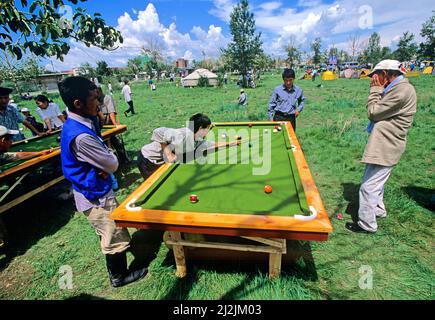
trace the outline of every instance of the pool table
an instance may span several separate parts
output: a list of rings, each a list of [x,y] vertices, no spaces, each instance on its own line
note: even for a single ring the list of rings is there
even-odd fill
[[[198,152],[196,159],[186,163],[165,163],[127,198],[111,215],[118,226],[151,229],[165,230],[165,242],[173,248],[177,268],[176,275],[182,277],[186,275],[185,247],[211,248],[244,251],[265,252],[269,254],[269,276],[274,277],[280,274],[282,255],[286,253],[286,239],[299,240],[325,241],[333,229],[295,133],[289,122],[240,122],[236,123],[215,123],[205,140],[221,142],[240,140],[240,144],[213,150],[202,150]],[[242,237],[253,241],[255,245],[213,242],[207,241],[197,235],[214,235]],[[265,185],[272,186],[272,193],[265,192]],[[190,195],[197,195],[198,202],[191,202]]]
[[[58,130],[49,135],[40,137],[33,137],[28,139],[13,143],[9,151],[11,152],[26,151],[41,151],[47,149],[53,148],[53,152],[49,154],[27,160],[20,160],[6,163],[0,166],[0,186],[7,191],[0,193],[0,214],[25,200],[65,179],[60,170],[60,137],[61,131]],[[49,181],[45,179],[41,179],[41,185],[32,185],[30,190],[24,194],[15,195],[15,193],[13,198],[11,193],[18,184],[27,184],[25,179],[30,173],[34,173],[39,168],[48,164],[52,164],[59,169],[57,176]],[[120,125],[116,126],[104,126],[102,129],[103,140],[108,141],[110,137],[123,133],[128,129],[125,125]]]

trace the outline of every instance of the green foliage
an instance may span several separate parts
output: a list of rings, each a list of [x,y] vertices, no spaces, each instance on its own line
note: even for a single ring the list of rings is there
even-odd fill
[[[83,76],[90,77],[96,77],[97,75],[96,69],[93,67],[92,67],[90,63],[87,62],[82,64],[81,65],[78,70],[78,73]]]
[[[424,39],[425,37],[425,42],[421,43],[420,46],[419,55],[421,59],[435,60],[435,11],[432,11],[432,15],[423,25],[420,34]]]
[[[247,0],[241,0],[239,4],[234,7],[230,17],[230,29],[232,36],[232,42],[228,45],[227,49],[222,50],[228,64],[228,68],[232,70],[238,70],[243,77],[243,87],[247,87],[246,79],[247,71],[255,67],[255,60],[258,55],[262,54],[262,50],[261,33],[256,34],[256,29],[254,15],[249,10],[249,5]]]
[[[319,38],[315,38],[313,42],[311,44],[311,48],[314,54],[312,58],[314,64],[318,64],[322,62],[321,47],[321,39]]]
[[[365,49],[359,59],[360,62],[365,64],[370,63],[375,64],[379,62],[382,54],[382,49],[380,45],[380,37],[378,33],[375,32],[370,36],[367,48]]]
[[[398,60],[403,62],[404,61],[409,61],[412,59],[414,59],[418,49],[418,47],[413,41],[415,37],[414,34],[411,33],[407,31],[402,36],[399,40],[398,45],[398,47],[394,53],[394,57]]]
[[[200,77],[198,80],[198,87],[208,87],[209,85],[209,79],[207,77],[201,76]]]
[[[110,76],[112,75],[112,71],[108,66],[107,62],[103,61],[97,61],[97,66],[95,71],[98,76]]]
[[[78,0],[55,0],[51,1],[39,0],[32,1],[30,5],[27,0],[21,0],[19,7],[15,4],[16,0],[2,0],[0,7],[0,39],[0,49],[19,60],[27,50],[37,56],[46,57],[55,56],[62,61],[71,48],[66,39],[71,38],[84,43],[88,47],[92,45],[109,50],[115,48],[123,39],[120,32],[106,24],[98,12],[92,16],[80,7],[76,8],[74,13],[68,3],[76,5]],[[79,0],[83,3],[88,0]]]
[[[34,56],[30,56],[22,60],[13,59],[5,54],[5,59],[2,59],[0,63],[0,84],[7,81],[13,84],[15,88],[15,91],[19,93],[23,92],[28,91],[31,86],[30,84],[36,77],[45,72],[44,68],[40,67],[38,58]],[[25,84],[23,87],[23,82]]]
[[[301,59],[301,51],[299,47],[296,43],[296,42],[295,38],[291,38],[289,43],[285,48],[285,50],[287,54],[287,60],[291,68],[293,68],[296,64],[300,63]]]

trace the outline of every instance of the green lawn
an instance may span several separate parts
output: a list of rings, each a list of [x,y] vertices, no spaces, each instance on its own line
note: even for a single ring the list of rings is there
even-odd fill
[[[283,267],[281,278],[269,281],[267,275],[267,264],[215,263],[188,264],[188,276],[182,280],[175,278],[173,254],[161,241],[161,233],[130,230],[135,244],[134,254],[145,263],[149,263],[150,273],[144,280],[116,290],[109,285],[103,257],[100,251],[97,237],[83,215],[75,213],[72,201],[53,200],[54,189],[46,191],[3,215],[3,219],[10,233],[10,245],[0,253],[0,298],[9,299],[260,299],[435,299],[433,221],[435,194],[434,140],[435,124],[435,77],[424,76],[410,79],[418,93],[418,111],[409,136],[407,149],[386,186],[384,195],[389,217],[379,221],[379,230],[375,235],[354,234],[347,232],[343,225],[358,211],[358,190],[364,167],[359,161],[367,139],[365,103],[369,88],[369,80],[343,79],[328,82],[296,81],[304,90],[307,104],[298,121],[297,134],[327,210],[335,229],[327,242],[291,242],[289,250],[294,250],[298,260]],[[207,113],[213,121],[265,120],[267,113],[267,104],[273,88],[282,82],[279,74],[263,76],[257,89],[248,89],[249,106],[245,109],[235,104],[239,90],[234,84],[223,88],[206,88],[184,89],[168,83],[158,84],[156,92],[150,91],[145,82],[132,84],[137,115],[126,117],[120,112],[120,121],[129,127],[123,138],[133,159],[142,145],[148,142],[153,129],[159,126],[181,127],[194,112]],[[117,173],[121,188],[118,192],[118,200],[122,201],[142,182],[137,168],[133,165],[122,169]],[[64,265],[71,266],[73,273],[73,289],[59,290],[59,268]],[[360,289],[359,282],[364,275],[363,269],[371,268],[373,275],[373,289]],[[115,97],[119,111],[126,110],[118,92]],[[334,217],[341,212],[345,218],[342,222]],[[34,109],[33,101],[21,104]]]

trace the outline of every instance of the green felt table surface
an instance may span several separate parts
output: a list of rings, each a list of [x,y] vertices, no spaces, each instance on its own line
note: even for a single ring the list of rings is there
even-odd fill
[[[174,164],[135,204],[145,209],[153,209],[177,211],[267,215],[286,216],[308,213],[308,207],[293,156],[290,144],[284,126],[281,132],[273,133],[274,126],[255,126],[251,128],[239,126],[219,126],[213,128],[206,139],[212,141],[224,141],[222,134],[226,131],[228,141],[234,140],[236,135],[242,136],[242,145],[222,149],[199,159],[206,164],[195,162],[184,164]],[[255,160],[251,153],[255,150],[259,150],[259,157],[269,157],[269,152],[263,151],[263,145],[265,150],[270,150],[270,166],[266,165],[265,174],[254,174],[253,170],[262,168],[263,164]],[[189,198],[194,193],[200,200],[196,203],[191,203]],[[269,194],[265,193],[264,188],[267,184],[273,187],[273,191]],[[271,138],[265,139],[265,134]]]
[[[8,152],[36,152],[52,148],[60,147],[60,143],[56,138],[60,137],[61,131],[59,131],[47,136],[30,138],[26,144],[25,140],[21,141],[17,144],[15,144],[10,148]],[[11,168],[19,165],[28,160],[20,160],[16,161],[3,163],[0,167],[0,172],[3,172]],[[111,129],[102,128],[102,132],[104,132]]]

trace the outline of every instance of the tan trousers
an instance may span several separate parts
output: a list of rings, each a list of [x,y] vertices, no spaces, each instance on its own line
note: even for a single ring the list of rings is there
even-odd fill
[[[131,239],[128,230],[125,228],[116,227],[114,220],[110,219],[110,214],[118,205],[116,198],[111,199],[107,199],[105,207],[95,207],[84,212],[88,220],[95,230],[97,235],[100,236],[100,241],[101,249],[103,254],[114,254],[122,252],[128,249],[130,245],[129,244]]]

